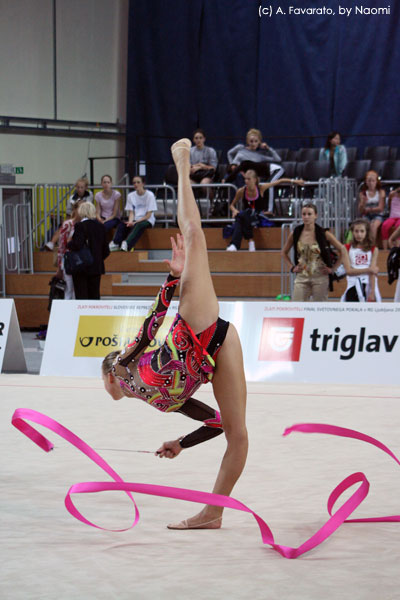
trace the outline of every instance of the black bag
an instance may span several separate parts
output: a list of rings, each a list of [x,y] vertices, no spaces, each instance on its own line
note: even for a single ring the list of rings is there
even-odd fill
[[[72,275],[79,273],[85,272],[87,268],[93,264],[93,257],[88,246],[85,244],[80,250],[76,251],[69,251],[65,253],[64,258],[64,269],[67,274]]]
[[[49,282],[50,289],[49,296],[48,310],[50,313],[52,301],[56,299],[64,299],[64,297],[66,286],[66,282],[62,279],[58,279],[55,275]]]
[[[395,246],[391,249],[387,259],[388,282],[390,285],[398,278],[400,266],[400,248]]]

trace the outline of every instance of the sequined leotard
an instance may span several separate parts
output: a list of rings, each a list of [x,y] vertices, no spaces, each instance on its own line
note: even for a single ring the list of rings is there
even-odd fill
[[[162,324],[179,280],[169,275],[159,292],[134,342],[126,347],[114,363],[112,372],[120,381],[121,388],[125,396],[139,398],[163,412],[179,411],[197,420],[203,420],[207,428],[214,428],[214,433],[205,438],[212,437],[222,431],[219,412],[190,397],[202,384],[212,380],[215,364],[215,359],[225,338],[229,323],[219,318],[214,324],[199,334],[195,334],[183,318],[177,313],[162,347],[145,353],[149,343],[153,340]],[[193,443],[205,440],[201,439]]]

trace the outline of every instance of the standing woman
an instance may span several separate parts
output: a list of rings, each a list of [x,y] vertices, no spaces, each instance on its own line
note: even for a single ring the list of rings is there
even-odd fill
[[[343,253],[343,247],[333,234],[325,230],[316,223],[317,217],[317,207],[311,203],[306,203],[302,209],[302,216],[303,224],[297,227],[290,234],[282,250],[282,256],[290,268],[291,272],[296,273],[292,297],[292,301],[309,301],[312,297],[312,301],[327,301],[330,281],[330,276],[333,272],[329,246],[333,245],[342,257]],[[294,252],[294,265],[290,259],[289,252],[293,246]],[[334,266],[338,267],[341,260]]]
[[[359,195],[359,202],[358,209],[360,216],[369,220],[371,225],[371,237],[374,244],[376,241],[377,231],[384,219],[385,199],[386,195],[383,189],[377,171],[371,170],[366,172],[363,185],[361,187]]]
[[[341,299],[344,302],[350,302],[381,301],[377,280],[379,269],[377,263],[379,251],[373,244],[370,231],[370,223],[364,219],[358,219],[351,224],[351,229],[353,236],[352,243],[344,245],[343,262],[347,276],[347,288]]]
[[[181,412],[196,420],[204,420],[204,426],[197,432],[164,443],[157,452],[160,457],[174,458],[185,448],[211,437],[203,430],[222,427],[227,441],[227,446],[213,490],[214,494],[229,495],[244,468],[248,445],[245,421],[246,387],[241,346],[238,334],[234,326],[219,317],[219,306],[210,274],[206,242],[190,181],[190,140],[184,139],[172,145],[172,153],[178,174],[178,223],[183,237],[178,235],[177,243],[172,239],[173,254],[169,264],[170,272],[133,343],[126,347],[122,353],[110,353],[103,362],[103,377],[105,389],[115,401],[124,397],[141,399],[164,413]],[[206,505],[200,513],[188,519],[168,526],[173,529],[189,529],[198,528],[217,529],[221,527],[223,507]],[[163,344],[158,349],[148,349],[161,325],[181,275],[178,313]],[[202,384],[212,380],[213,391],[221,414],[193,400],[191,396]]]
[[[57,269],[56,277],[65,281],[66,285],[64,295],[64,299],[75,299],[74,287],[72,275],[66,273],[64,267],[64,257],[67,250],[67,245],[74,233],[75,224],[79,221],[78,206],[73,206],[72,209],[71,218],[64,221],[60,229],[58,244],[57,263],[58,271]]]
[[[240,249],[243,236],[249,243],[249,251],[256,251],[255,244],[253,237],[253,228],[258,226],[260,215],[270,216],[272,214],[268,210],[268,202],[264,197],[264,193],[275,186],[285,183],[296,183],[302,185],[303,181],[284,178],[268,183],[260,184],[258,176],[255,171],[250,169],[244,174],[245,186],[238,189],[234,198],[230,206],[232,216],[235,220],[231,244],[227,247],[227,251],[235,251]],[[237,202],[242,202],[243,209],[240,211],[236,208]]]
[[[96,217],[100,223],[104,224],[107,232],[120,224],[120,209],[121,193],[112,189],[112,177],[106,174],[102,176],[101,180],[102,190],[95,195],[96,209]]]
[[[347,154],[345,146],[341,144],[341,138],[339,132],[334,131],[329,134],[324,148],[321,148],[319,156],[319,160],[325,160],[330,162],[330,175],[336,177],[341,176],[347,164]]]
[[[105,273],[104,260],[109,254],[109,250],[106,238],[106,229],[96,218],[96,210],[93,203],[85,202],[78,207],[78,214],[81,220],[76,224],[72,240],[66,245],[69,250],[77,251],[81,250],[86,243],[89,248],[94,261],[90,266],[86,267],[85,271],[73,274],[73,280],[76,299],[100,299],[100,287],[101,275]]]

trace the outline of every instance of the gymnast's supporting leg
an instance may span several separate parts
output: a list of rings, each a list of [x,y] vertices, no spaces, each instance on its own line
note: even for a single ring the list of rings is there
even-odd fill
[[[178,173],[178,222],[183,235],[186,251],[185,267],[182,275],[179,310],[181,315],[196,332],[201,332],[217,320],[219,308],[209,269],[206,242],[190,184],[189,174],[190,170],[189,159],[190,140],[179,140],[171,149]],[[216,367],[213,379],[213,390],[221,412],[222,423],[227,441],[227,448],[213,490],[217,494],[229,495],[241,473],[246,461],[248,445],[245,421],[246,388],[241,347],[238,335],[234,326],[230,323],[226,338],[216,358]],[[223,508],[206,505],[200,513],[189,519],[168,527],[177,529],[196,528],[220,528]]]

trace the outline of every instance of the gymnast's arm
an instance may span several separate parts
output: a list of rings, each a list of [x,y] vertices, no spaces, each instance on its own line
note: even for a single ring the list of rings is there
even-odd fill
[[[193,398],[189,398],[177,412],[179,412],[197,421],[203,421],[203,426],[189,434],[172,441],[164,442],[162,446],[157,450],[156,454],[160,457],[174,458],[185,448],[191,447],[220,435],[223,431],[221,419],[219,412],[205,404]]]
[[[134,342],[128,345],[118,359],[116,364],[116,368],[121,367],[125,367],[144,351],[149,345],[156,335],[163,322],[169,306],[173,297],[176,288],[179,282],[179,277],[169,274],[166,280],[162,286],[152,306],[149,311],[141,328]]]

